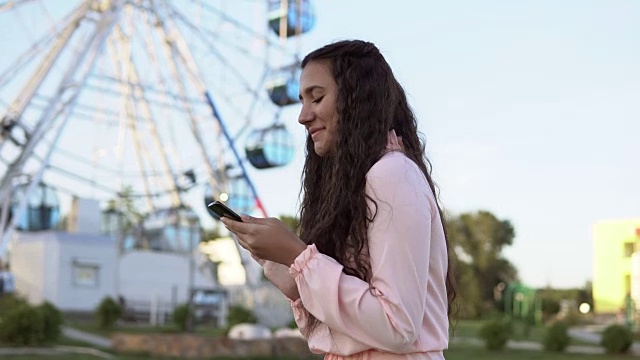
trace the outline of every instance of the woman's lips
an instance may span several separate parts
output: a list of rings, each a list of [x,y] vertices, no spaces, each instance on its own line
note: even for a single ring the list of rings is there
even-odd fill
[[[313,140],[314,139],[325,129],[316,129],[318,130],[313,130],[313,132],[311,132],[311,136]]]

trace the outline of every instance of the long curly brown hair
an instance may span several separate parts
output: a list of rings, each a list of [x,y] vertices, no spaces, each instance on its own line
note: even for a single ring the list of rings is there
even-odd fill
[[[431,190],[436,194],[436,189],[431,177],[431,164],[425,155],[425,144],[418,132],[416,119],[408,103],[404,90],[395,78],[391,68],[377,48],[372,43],[356,40],[350,40],[329,44],[308,54],[302,61],[302,69],[310,62],[323,61],[329,64],[338,88],[337,99],[337,138],[331,155],[320,157],[315,153],[313,140],[308,136],[306,142],[306,157],[302,177],[302,199],[300,213],[300,236],[307,244],[314,243],[320,252],[333,258],[344,266],[344,272],[369,282],[372,276],[368,248],[367,227],[376,215],[368,213],[367,197],[365,190],[367,172],[381,157],[385,149],[389,131],[393,129],[402,140],[406,156],[416,163],[427,178]],[[449,262],[446,280],[449,318],[456,293],[454,275]],[[318,324],[317,319],[311,319],[312,329]],[[441,219],[445,222],[442,210],[438,204]]]

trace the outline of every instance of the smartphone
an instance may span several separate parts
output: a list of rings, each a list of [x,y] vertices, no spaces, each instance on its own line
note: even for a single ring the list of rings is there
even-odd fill
[[[226,217],[236,221],[242,222],[241,217],[223,203],[219,201],[214,201],[208,205],[208,208],[220,217]]]

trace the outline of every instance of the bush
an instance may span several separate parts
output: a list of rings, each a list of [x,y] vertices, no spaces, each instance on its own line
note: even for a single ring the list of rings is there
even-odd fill
[[[63,318],[62,314],[55,306],[48,302],[46,302],[35,309],[40,313],[43,323],[42,342],[47,343],[53,342],[59,338],[62,332],[61,326],[63,322]]]
[[[19,297],[14,294],[3,294],[0,298],[0,320],[7,312],[20,305],[27,304],[26,300]]]
[[[568,324],[561,322],[557,322],[548,328],[543,340],[544,348],[546,351],[563,352],[570,343],[570,338],[568,334]]]
[[[189,304],[182,304],[175,307],[173,313],[173,321],[178,327],[182,331],[187,331],[188,320],[190,315]]]
[[[485,342],[485,347],[489,350],[502,350],[505,346],[509,338],[511,330],[510,325],[504,321],[500,320],[494,320],[485,324],[481,327],[479,331],[479,335]]]
[[[542,311],[544,316],[548,318],[549,318],[556,315],[560,312],[560,303],[557,299],[549,298],[543,298],[542,301]]]
[[[0,323],[0,342],[10,345],[23,346],[37,345],[41,344],[44,338],[43,334],[44,328],[44,323],[41,312],[25,303],[22,303],[6,312]]]
[[[605,329],[602,335],[601,344],[605,349],[606,353],[612,354],[615,353],[626,353],[631,346],[633,341],[632,332],[627,328],[623,326],[619,325],[611,325]]]
[[[95,314],[97,322],[98,327],[102,329],[107,329],[112,328],[116,321],[120,318],[122,314],[122,310],[118,303],[117,303],[110,297],[105,297],[100,303],[96,309]]]
[[[227,324],[229,328],[235,325],[242,323],[257,323],[257,319],[254,313],[250,310],[242,306],[238,305],[234,305],[229,307],[229,313],[227,319]]]
[[[576,309],[570,309],[572,310],[568,311],[562,319],[562,321],[570,326],[573,326],[581,324],[584,320],[584,315],[580,314],[578,310]]]

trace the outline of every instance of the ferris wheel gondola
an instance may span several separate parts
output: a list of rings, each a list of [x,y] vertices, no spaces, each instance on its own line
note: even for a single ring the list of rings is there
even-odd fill
[[[314,27],[316,20],[315,12],[309,0],[269,0],[269,26],[274,33],[281,37],[287,37],[298,36],[309,31]]]
[[[259,169],[267,169],[286,165],[290,163],[293,158],[294,152],[292,137],[284,125],[280,124],[275,124],[266,128],[254,130],[249,136],[247,140],[245,149],[247,158],[252,165]]]
[[[300,65],[297,61],[296,63],[287,66],[276,70],[271,76],[269,81],[266,86],[270,98],[273,103],[279,106],[285,106],[299,103],[300,81],[299,79],[301,74]]]
[[[24,183],[15,187],[12,192],[13,200],[12,213],[17,213],[17,207],[22,201],[26,201],[27,205],[26,210],[19,219],[16,219],[16,228],[25,231],[39,231],[52,229],[56,227],[60,218],[60,205],[57,190],[43,183],[37,184],[34,190],[29,191],[29,183]]]

